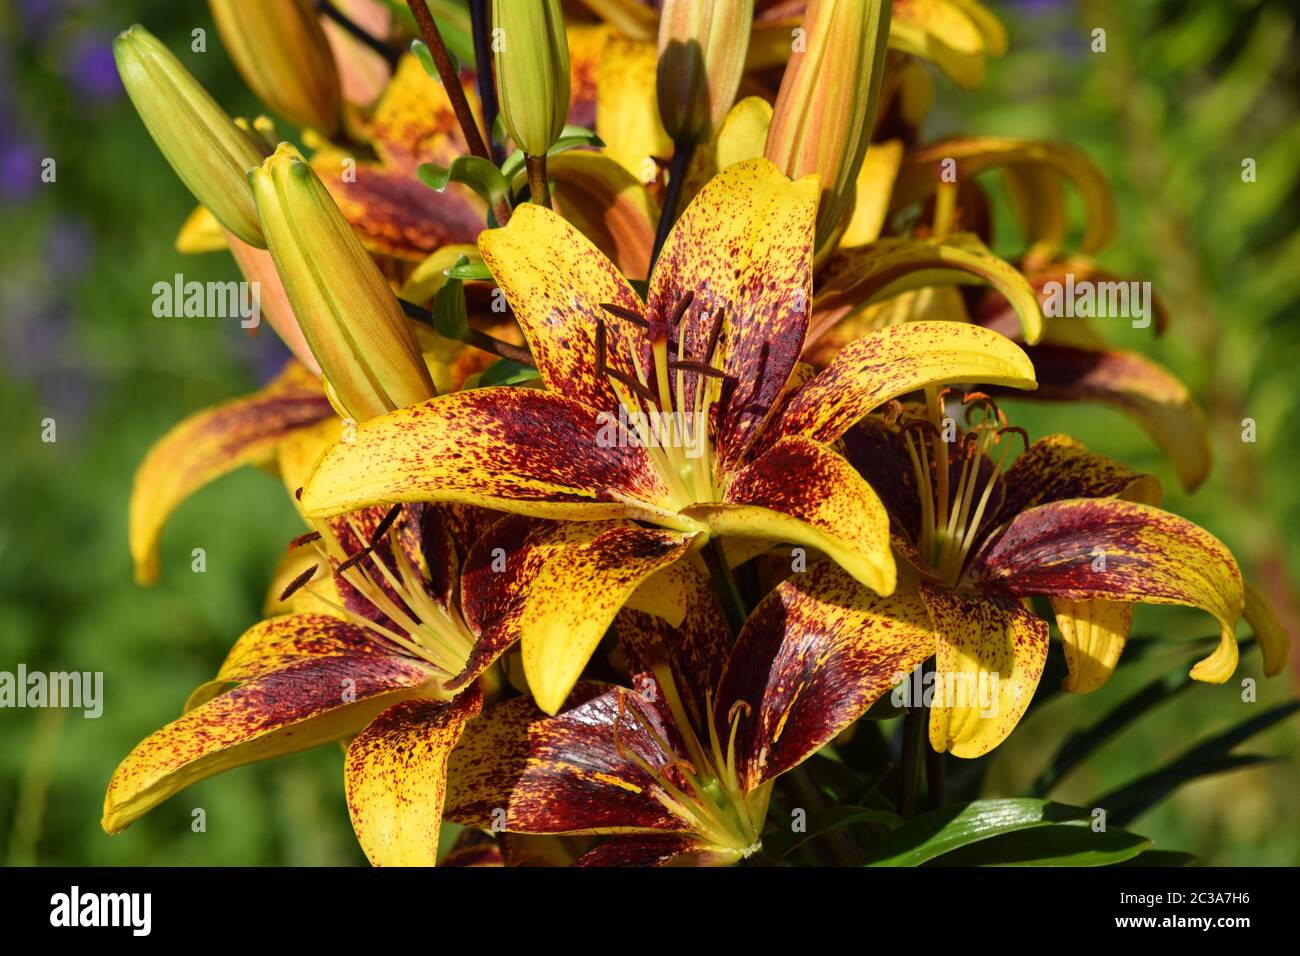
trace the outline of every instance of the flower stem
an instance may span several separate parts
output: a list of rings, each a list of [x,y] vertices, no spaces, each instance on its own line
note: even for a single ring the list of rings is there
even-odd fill
[[[669,170],[669,179],[650,261],[651,274],[658,257],[675,221],[686,174],[695,146],[692,142],[683,141],[674,143],[674,151]]]
[[[710,573],[710,584],[731,630],[733,637],[738,635],[748,616],[748,612],[745,606],[718,538],[713,537],[701,548],[701,555]]]
[[[467,329],[465,336],[459,340],[474,347],[506,359],[531,367],[536,367],[536,363],[527,347],[514,345],[496,338],[472,327]],[[407,317],[433,327],[433,312],[403,299],[399,299],[402,308]]]
[[[896,805],[898,816],[905,818],[912,816],[914,809],[921,750],[925,737],[924,731],[927,723],[928,712],[924,707],[909,707],[903,718],[901,749],[899,764],[898,792]]]
[[[552,204],[547,175],[547,160],[545,155],[535,156],[525,154],[525,161],[528,177],[531,202],[550,208]]]
[[[330,0],[316,0],[316,6],[320,13],[335,23],[351,36],[384,58],[391,68],[395,68],[401,57],[402,51],[368,32],[345,14]]]
[[[488,143],[494,163],[499,166],[505,160],[504,149],[492,137],[499,110],[497,91],[492,67],[491,30],[491,15],[487,0],[469,0],[473,39],[476,58],[476,80]]]
[[[433,59],[441,80],[463,132],[470,152],[491,162],[492,157],[481,134],[462,87],[454,64],[425,0],[406,0]]]

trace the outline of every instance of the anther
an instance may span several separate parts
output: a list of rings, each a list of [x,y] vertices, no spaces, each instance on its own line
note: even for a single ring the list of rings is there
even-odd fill
[[[711,361],[723,328],[725,317],[725,308],[720,306],[715,310],[713,324],[701,359],[706,362]]]
[[[1021,437],[1024,447],[1025,452],[1028,453],[1030,442],[1027,433],[1024,429],[1018,426],[1004,426],[997,431],[996,436],[999,440],[1005,434],[1012,433],[1017,434]]]
[[[704,363],[684,359],[682,360],[669,360],[668,367],[673,370],[681,370],[692,371],[705,376],[723,379],[727,376],[724,372]]]
[[[312,531],[298,536],[292,539],[287,546],[287,550],[292,551],[304,545],[320,540],[321,536],[320,532],[316,531]]]
[[[285,601],[309,582],[315,574],[319,567],[319,564],[313,564],[311,567],[294,578],[284,589],[279,596],[279,601]]]
[[[901,419],[904,411],[901,402],[896,399],[891,399],[886,405],[883,414],[883,423],[886,427],[891,428]]]
[[[335,569],[335,575],[341,575],[358,564],[372,553],[372,547],[366,547],[350,556]]]
[[[682,295],[675,305],[668,324],[673,329],[679,328],[683,316],[692,303],[694,296],[693,291],[688,291]]]
[[[626,320],[642,328],[648,328],[649,322],[641,315],[635,311],[619,305],[611,303],[601,303],[600,308],[615,316]]]
[[[727,719],[728,725],[734,724],[738,718],[739,711],[743,710],[746,718],[752,716],[752,708],[745,700],[738,700],[733,703],[729,710]]]
[[[379,542],[383,539],[397,518],[402,508],[401,504],[397,504],[392,506],[382,519],[369,539],[369,545],[370,549],[375,548]]]

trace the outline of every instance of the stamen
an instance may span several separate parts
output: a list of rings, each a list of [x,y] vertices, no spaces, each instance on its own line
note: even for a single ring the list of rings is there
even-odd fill
[[[891,428],[897,423],[902,416],[904,411],[901,402],[896,399],[891,399],[886,405],[883,414],[883,423],[886,427]]]
[[[337,576],[343,576],[372,553],[373,546],[363,548],[350,556],[337,567],[333,573]]]
[[[313,564],[310,568],[301,573],[292,580],[283,590],[279,596],[279,601],[283,602],[307,584],[313,577],[319,568],[319,564]]]
[[[1012,433],[1018,434],[1021,438],[1023,443],[1024,452],[1029,452],[1030,441],[1026,431],[1022,428],[1017,426],[1004,426],[996,433],[999,439],[1005,434]]]
[[[671,330],[678,330],[682,319],[685,313],[690,307],[693,302],[694,296],[694,292],[688,290],[676,303],[668,324]]]
[[[311,531],[291,539],[286,550],[291,551],[296,549],[302,546],[319,540],[322,537],[318,531]]]
[[[371,549],[375,548],[380,540],[382,540],[401,512],[402,504],[396,504],[391,507],[381,520],[369,540],[369,546]]]
[[[612,315],[626,320],[645,329],[649,327],[649,322],[641,315],[635,311],[619,305],[611,303],[599,303],[601,308]]]
[[[669,360],[668,367],[673,370],[684,370],[693,371],[701,375],[718,379],[726,378],[725,373],[707,364],[691,360]]]
[[[716,347],[723,329],[726,310],[721,306],[715,310],[714,319],[702,358],[706,362],[711,361]]]

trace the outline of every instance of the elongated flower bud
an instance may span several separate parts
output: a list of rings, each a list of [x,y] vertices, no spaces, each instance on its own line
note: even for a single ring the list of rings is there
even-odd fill
[[[266,241],[295,316],[341,410],[359,422],[432,397],[436,391],[397,298],[312,168],[290,144],[284,144],[250,175]]]
[[[872,133],[884,68],[891,10],[890,0],[810,0],[805,16],[805,48],[793,54],[780,87],[766,144],[766,156],[792,178],[818,173],[824,189],[817,224],[817,242],[819,249],[851,207],[855,186]]]
[[[327,136],[334,134],[341,123],[342,99],[339,77],[333,55],[313,4],[308,0],[209,0],[211,11],[224,44],[239,73],[257,97],[293,124],[311,128]]]
[[[137,24],[114,39],[114,56],[126,91],[157,146],[187,188],[232,233],[250,245],[265,247],[247,171],[261,163],[267,152],[259,148],[255,138],[242,131],[175,56],[158,39]]]
[[[563,131],[568,115],[570,96],[570,70],[568,46],[560,0],[493,0],[494,60],[498,82],[501,118],[516,146],[529,156],[544,156]]]
[[[680,143],[698,143],[709,138],[733,105],[744,69],[753,19],[754,0],[663,0],[658,45],[657,91],[660,116],[665,129],[674,141]]]

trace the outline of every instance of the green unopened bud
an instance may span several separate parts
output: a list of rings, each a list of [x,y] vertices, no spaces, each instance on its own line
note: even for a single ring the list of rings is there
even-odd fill
[[[247,172],[260,163],[269,150],[260,149],[257,140],[239,128],[183,65],[157,38],[137,24],[114,39],[114,55],[125,89],[155,143],[187,188],[229,231],[250,245],[265,247]]]
[[[340,410],[360,422],[392,410],[426,400],[435,394],[434,386],[398,300],[313,169],[291,145],[282,143],[275,153],[249,175],[267,242],[292,310]]]
[[[766,143],[765,156],[794,179],[814,172],[820,176],[823,189],[817,224],[816,241],[819,249],[827,243],[853,204],[855,186],[870,141],[878,103],[888,43],[891,0],[810,0],[805,16],[805,48],[793,54],[780,87]]]
[[[664,127],[674,142],[695,144],[708,139],[727,114],[734,102],[744,69],[753,19],[754,0],[663,0],[658,40],[657,92],[660,116]]]
[[[342,94],[335,60],[313,3],[308,0],[209,0],[211,11],[224,45],[242,78],[259,99],[291,123],[331,136],[339,129],[342,115]]]
[[[560,0],[493,0],[494,57],[499,93],[501,118],[515,145],[528,156],[543,157],[559,137],[566,125],[570,100],[570,70],[568,46]]]

